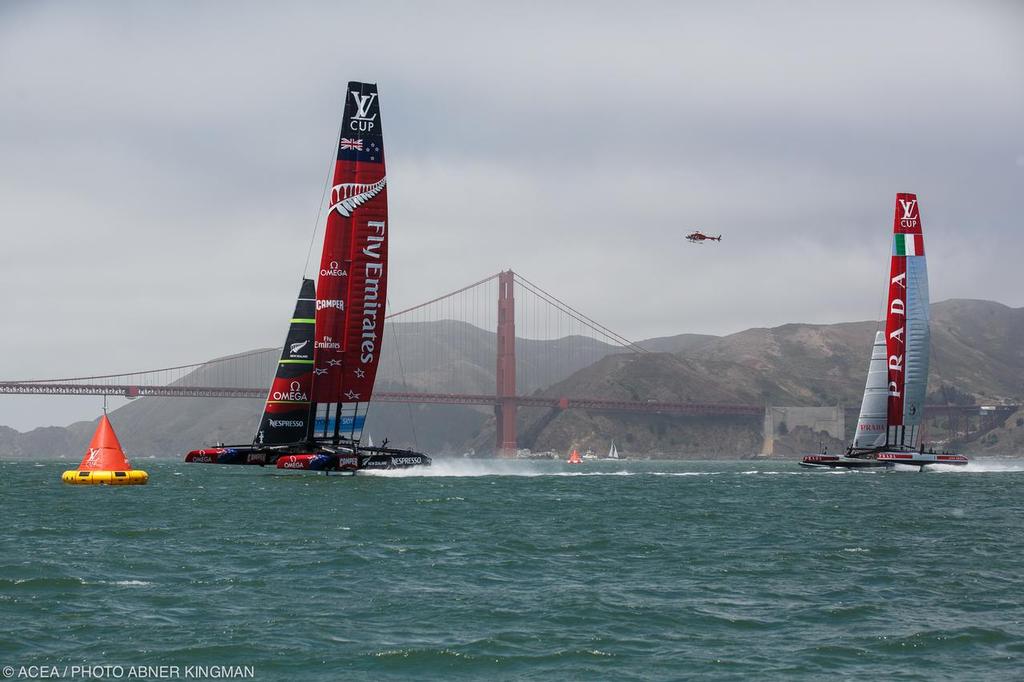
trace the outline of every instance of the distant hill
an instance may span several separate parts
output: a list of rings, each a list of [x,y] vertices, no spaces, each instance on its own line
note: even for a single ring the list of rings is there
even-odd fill
[[[686,335],[640,342],[648,348],[670,350],[671,361],[666,355],[611,356],[545,390],[544,394],[616,399],[687,400],[794,406],[840,405],[859,406],[877,323],[867,321],[827,325],[789,324],[773,328],[756,328],[721,337]],[[932,354],[929,379],[929,401],[935,403],[1024,403],[1024,310],[986,301],[954,299],[932,305]],[[523,410],[519,428],[530,439],[523,445],[539,450],[565,451],[573,447],[601,452],[614,437],[624,453],[660,452],[673,455],[713,456],[751,454],[759,451],[762,425],[758,419],[708,419],[650,416],[614,415],[574,411],[555,415]],[[1017,414],[998,434],[961,444],[967,452],[1024,453],[1024,426],[1016,424]],[[812,443],[824,441],[821,435],[799,431],[783,439],[777,451],[803,451]],[[943,439],[946,423],[931,419],[930,437]]]
[[[859,404],[877,323],[868,321],[827,325],[794,324],[748,330],[725,336],[683,334],[638,342],[653,353],[639,355],[583,337],[517,342],[519,393],[625,400],[691,401],[800,406]],[[933,349],[930,376],[930,401],[1024,403],[1024,309],[979,300],[949,300],[931,306]],[[519,423],[521,445],[538,450],[577,447],[604,451],[613,437],[624,453],[661,453],[666,456],[734,456],[758,452],[761,436],[760,419],[706,419],[521,409]],[[387,330],[378,389],[491,394],[495,379],[495,334],[460,322],[402,324]],[[250,441],[262,406],[258,400],[141,398],[113,412],[111,418],[128,452],[135,455],[175,456],[206,443]],[[367,428],[377,442],[388,436],[393,444],[413,444],[430,451],[458,454],[469,448],[490,452],[494,439],[494,413],[489,407],[375,404]],[[50,427],[23,434],[0,426],[0,457],[58,456],[81,457],[95,424],[83,422],[64,428]],[[266,350],[260,369],[243,371],[229,360],[205,366],[184,380],[194,384],[268,385],[278,353],[274,348]],[[1013,418],[992,441],[967,443],[968,451],[1024,452],[1024,431]],[[817,436],[798,432],[792,447],[798,450]],[[573,362],[566,361],[571,346]]]
[[[721,362],[758,370],[756,393],[769,402],[791,401],[793,405],[859,404],[875,332],[880,326],[875,321],[825,325],[789,324],[769,329],[757,328],[722,337],[679,352],[680,356],[704,363]],[[1017,400],[1024,398],[1024,308],[1012,308],[990,301],[955,299],[931,305],[932,349],[928,387],[933,392],[945,384],[972,395],[980,402],[994,402],[1002,399]]]
[[[680,353],[693,351],[712,343],[721,337],[703,334],[680,334],[674,336],[654,338],[638,342],[637,345],[649,351],[663,353]]]
[[[936,388],[940,382],[952,385],[977,397],[979,402],[995,402],[1003,398],[1019,402],[1024,395],[1024,308],[1012,308],[991,301],[954,299],[932,305],[933,351],[930,381],[930,388]]]
[[[575,410],[574,411],[520,410],[521,445],[536,451],[566,452],[572,448],[605,452],[614,438],[623,454],[662,454],[699,453],[705,456],[734,457],[739,454],[754,454],[762,441],[757,427],[762,418],[694,418],[660,415],[627,415]],[[671,353],[621,354],[608,357],[541,392],[552,397],[571,396],[625,401],[698,402],[745,404],[757,403],[756,390],[750,389],[757,373],[741,366],[712,362],[702,362]]]
[[[1024,409],[1020,409],[1005,419],[994,429],[982,435],[971,443],[969,448],[971,452],[981,454],[1017,454],[1024,453]]]

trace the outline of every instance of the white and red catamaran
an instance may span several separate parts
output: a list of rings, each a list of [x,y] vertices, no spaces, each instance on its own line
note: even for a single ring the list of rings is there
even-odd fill
[[[361,444],[361,436],[381,354],[386,302],[388,226],[386,172],[377,85],[350,81],[347,92],[317,282],[303,278],[284,348],[256,435],[252,444],[206,448],[187,453],[186,462],[230,464],[275,465],[282,469],[354,471],[362,469],[389,469],[431,464],[431,457],[414,451]]]
[[[901,193],[896,195],[896,204],[885,332],[876,332],[861,408],[853,443],[844,455],[817,454],[805,456],[799,464],[809,467],[840,468],[890,467],[901,464],[923,468],[927,465],[965,465],[969,458],[959,454],[926,451],[921,434],[928,377],[930,336],[928,282],[921,219],[916,194]]]

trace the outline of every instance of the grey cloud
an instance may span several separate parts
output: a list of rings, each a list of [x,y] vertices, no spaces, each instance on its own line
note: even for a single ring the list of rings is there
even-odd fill
[[[721,333],[794,321],[828,322],[870,318],[877,313],[895,191],[921,193],[935,300],[961,295],[1024,305],[1015,262],[1024,245],[1020,230],[1024,104],[1024,11],[1018,3],[636,3],[626,12],[621,3],[379,3],[356,5],[325,3],[4,4],[0,15],[0,193],[0,289],[0,312],[9,322],[1,375],[16,378],[177,364],[277,342],[306,256],[348,79],[377,80],[382,92],[393,228],[391,300],[400,307],[511,266],[612,328],[634,338],[688,332]],[[689,248],[680,237],[693,226],[727,234],[721,246]],[[95,320],[104,311],[125,322],[115,345]]]

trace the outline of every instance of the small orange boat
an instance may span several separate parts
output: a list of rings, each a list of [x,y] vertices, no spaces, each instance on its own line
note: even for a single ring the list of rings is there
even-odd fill
[[[575,448],[569,457],[567,461],[568,464],[582,464],[583,462],[577,450]]]
[[[105,413],[101,418],[88,449],[78,469],[65,471],[62,476],[63,482],[73,484],[139,485],[148,483],[148,475],[145,471],[133,470],[125,455],[109,420]]]

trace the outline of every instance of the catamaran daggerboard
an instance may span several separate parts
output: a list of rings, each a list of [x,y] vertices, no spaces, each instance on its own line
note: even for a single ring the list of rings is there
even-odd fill
[[[967,457],[953,453],[926,451],[922,438],[922,431],[929,365],[929,346],[930,342],[928,281],[921,221],[918,200],[916,194],[898,193],[896,198],[885,332],[876,332],[860,413],[853,442],[844,455],[817,454],[805,456],[799,464],[809,467],[844,468],[892,467],[899,464],[923,467],[927,465],[963,465],[968,463]]]
[[[274,465],[282,469],[354,471],[364,469],[389,469],[431,464],[431,458],[419,452],[361,444],[361,436],[381,354],[388,273],[388,223],[386,170],[377,85],[350,81],[347,91],[317,280],[303,279],[275,376],[252,444],[205,448],[187,453],[186,462],[229,464]]]

